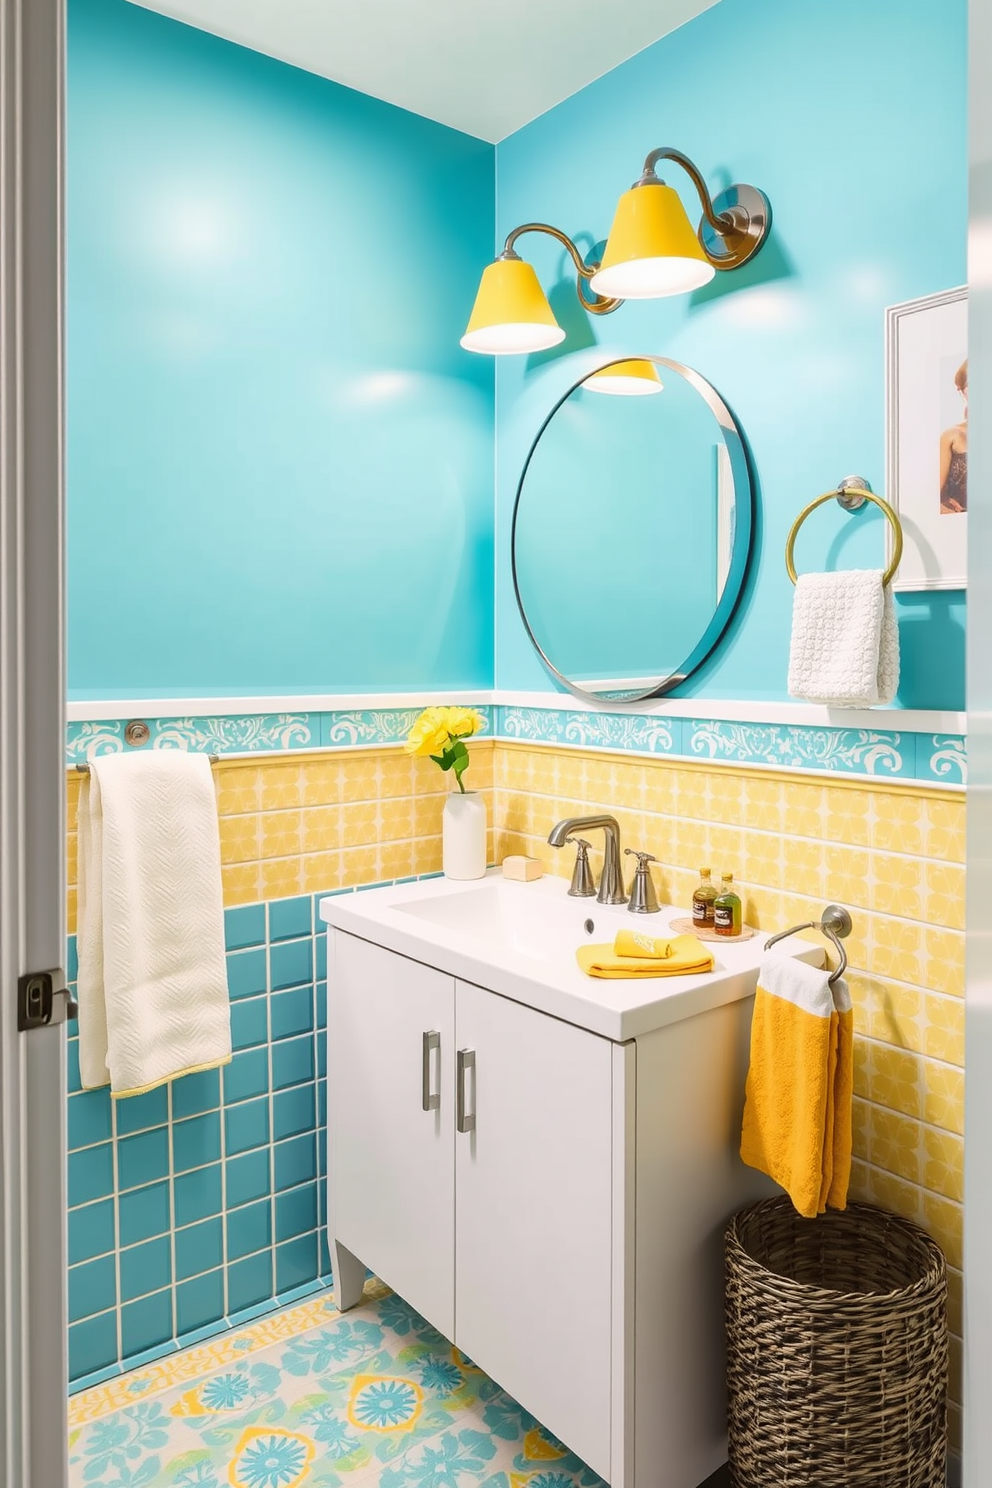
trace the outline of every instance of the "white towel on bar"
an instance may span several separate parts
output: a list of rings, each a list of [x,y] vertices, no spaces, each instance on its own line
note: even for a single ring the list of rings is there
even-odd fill
[[[231,1057],[230,1008],[226,972],[218,815],[209,759],[204,755],[155,751],[93,758],[79,795],[78,977],[80,1074],[85,1089],[110,1084],[113,1096],[136,1094],[187,1073],[228,1063]]]
[[[891,589],[883,585],[881,569],[802,574],[795,587],[788,683],[789,695],[806,701],[838,707],[862,708],[893,702],[899,682],[899,640]]]

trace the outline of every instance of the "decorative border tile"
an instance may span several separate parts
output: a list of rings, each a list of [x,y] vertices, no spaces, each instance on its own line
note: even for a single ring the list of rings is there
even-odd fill
[[[925,753],[930,757],[926,761],[926,772],[920,770],[919,774],[953,783],[967,784],[967,767],[966,740],[960,735],[918,735],[918,762],[923,765]]]
[[[574,746],[641,752],[664,755],[682,753],[682,719],[625,713],[619,714],[500,706],[497,711],[497,732],[500,737],[525,741],[555,743]]]
[[[792,769],[809,769],[909,778],[916,776],[915,735],[881,731],[803,728],[783,725],[752,725],[689,719],[684,724],[683,752],[688,755],[702,755],[709,759],[772,765]]]

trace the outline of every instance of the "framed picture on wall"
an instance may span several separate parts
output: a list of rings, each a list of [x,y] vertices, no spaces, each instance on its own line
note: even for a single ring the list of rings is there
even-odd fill
[[[895,590],[914,591],[966,588],[967,578],[967,444],[968,422],[967,289],[961,287],[889,307],[886,311],[887,496],[897,510],[904,529],[905,545],[901,566],[892,586]]]

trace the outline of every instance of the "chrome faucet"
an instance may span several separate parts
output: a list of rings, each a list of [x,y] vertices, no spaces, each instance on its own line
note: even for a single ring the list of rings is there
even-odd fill
[[[548,842],[555,847],[561,847],[573,833],[596,828],[604,829],[605,837],[604,863],[597,898],[601,904],[616,905],[627,903],[627,897],[623,881],[620,852],[620,831],[618,821],[611,815],[600,815],[565,819],[556,824],[549,835]]]

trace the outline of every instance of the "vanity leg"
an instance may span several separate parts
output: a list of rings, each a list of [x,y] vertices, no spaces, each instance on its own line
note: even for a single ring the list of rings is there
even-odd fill
[[[366,1266],[337,1240],[333,1239],[331,1243],[332,1253],[332,1266],[336,1305],[339,1311],[343,1312],[355,1306],[361,1301],[366,1277]]]

